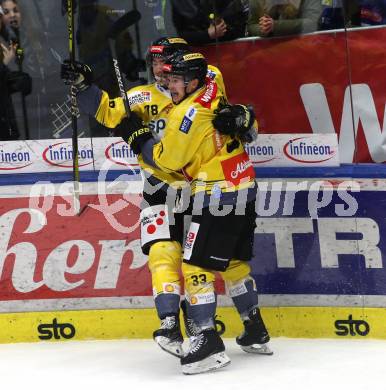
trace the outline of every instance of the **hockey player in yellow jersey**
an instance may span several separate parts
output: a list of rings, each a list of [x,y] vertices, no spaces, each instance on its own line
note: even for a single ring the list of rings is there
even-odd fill
[[[181,346],[183,341],[179,324],[179,309],[181,285],[180,274],[182,259],[182,253],[183,225],[184,213],[172,211],[174,203],[170,204],[176,196],[170,185],[177,187],[187,183],[181,172],[165,172],[144,162],[140,154],[138,158],[144,179],[144,200],[141,206],[141,241],[143,252],[149,256],[149,265],[152,275],[152,282],[157,312],[161,322],[161,327],[154,332],[154,338],[161,348],[174,355],[179,356],[183,353]],[[181,48],[188,48],[186,43],[182,38],[173,37],[157,39],[148,49],[147,63],[155,80],[152,84],[133,88],[127,92],[128,99],[131,111],[147,124],[152,133],[157,140],[161,139],[168,119],[168,115],[173,106],[170,94],[163,84],[162,75],[162,68],[165,62],[165,58]],[[120,125],[126,120],[126,112],[121,98],[111,99],[107,93],[91,83],[91,72],[86,65],[77,63],[75,66],[67,62],[62,66],[62,78],[70,82],[77,81],[76,86],[79,92],[77,96],[79,106],[82,112],[94,116],[100,123],[109,128],[115,128]],[[219,71],[214,67],[209,68],[208,77],[217,81],[217,88],[224,91],[224,85]],[[165,223],[160,225],[156,223],[160,216]]]
[[[174,105],[162,139],[158,141],[151,137],[146,125],[133,116],[128,124],[126,139],[133,150],[140,152],[145,162],[166,172],[182,172],[191,185],[192,195],[192,222],[185,241],[183,271],[187,304],[186,314],[192,335],[189,350],[181,359],[182,369],[185,374],[195,374],[223,367],[230,362],[221,339],[215,330],[213,319],[216,307],[216,297],[214,289],[214,271],[220,271],[227,289],[244,323],[244,332],[235,340],[246,352],[273,354],[267,345],[269,337],[260,313],[255,282],[251,276],[248,262],[252,257],[253,241],[256,215],[255,208],[256,186],[253,167],[244,149],[242,138],[254,129],[255,121],[253,110],[241,105],[229,106],[223,93],[214,82],[206,77],[208,64],[200,53],[177,52],[169,58],[163,70],[168,74],[168,85]],[[230,124],[241,130],[232,134]],[[215,111],[220,109],[220,113],[216,118]],[[225,124],[226,131],[220,129]]]

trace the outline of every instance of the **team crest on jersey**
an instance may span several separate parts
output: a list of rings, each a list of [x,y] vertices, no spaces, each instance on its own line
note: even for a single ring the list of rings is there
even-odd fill
[[[150,102],[151,100],[151,92],[145,91],[138,91],[140,92],[136,92],[128,96],[128,101],[130,106],[133,106],[138,104],[142,104],[146,102]]]

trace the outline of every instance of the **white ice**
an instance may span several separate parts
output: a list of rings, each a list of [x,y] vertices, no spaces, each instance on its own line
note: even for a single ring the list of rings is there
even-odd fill
[[[234,389],[241,390],[274,390],[278,389],[293,390],[329,390],[386,389],[386,341],[374,340],[356,340],[298,339],[276,338],[271,341],[271,346],[274,351],[274,356],[251,355],[241,351],[232,339],[225,341],[228,354],[232,361],[230,365],[219,371],[187,377],[180,372],[179,360],[163,352],[150,340],[98,341],[18,344],[0,345],[0,383],[1,389],[43,390],[47,389],[90,390],[143,390],[147,389],[194,390]]]

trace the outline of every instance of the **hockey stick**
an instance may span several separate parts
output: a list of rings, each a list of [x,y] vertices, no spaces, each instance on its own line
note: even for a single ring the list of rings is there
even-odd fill
[[[132,10],[127,13],[117,20],[113,25],[110,30],[108,34],[108,40],[110,51],[112,56],[113,64],[114,69],[121,97],[123,101],[127,117],[129,117],[131,112],[129,103],[124,83],[124,80],[120,69],[115,46],[115,40],[119,34],[125,30],[129,27],[137,23],[141,19],[141,14],[136,10]]]
[[[140,39],[140,34],[139,27],[138,23],[139,19],[138,20],[135,24],[135,36],[137,52],[137,58],[141,60],[142,54]],[[137,1],[135,0],[133,0],[133,10],[138,12],[137,9]]]
[[[24,49],[21,47],[20,40],[20,32],[19,27],[15,28],[11,28],[16,36],[17,45],[16,54],[16,62],[18,66],[18,70],[19,72],[23,72]],[[21,94],[22,111],[23,117],[23,121],[25,133],[25,139],[28,140],[30,139],[29,126],[28,115],[27,111],[26,98],[23,92]]]
[[[70,86],[71,113],[72,119],[72,127],[73,131],[72,135],[73,165],[74,198],[74,208],[77,214],[80,215],[79,181],[80,181],[79,169],[78,152],[78,128],[77,117],[78,111],[76,97],[76,92],[74,87]],[[74,0],[67,0],[67,22],[69,38],[69,54],[71,63],[73,64],[75,60],[75,50],[74,27]]]

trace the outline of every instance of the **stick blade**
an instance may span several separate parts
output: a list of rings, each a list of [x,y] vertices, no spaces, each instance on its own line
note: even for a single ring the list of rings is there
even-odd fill
[[[121,17],[113,24],[108,33],[108,38],[115,39],[121,32],[125,30],[129,27],[135,24],[141,19],[141,15],[139,11],[135,10],[133,10],[128,12]]]

